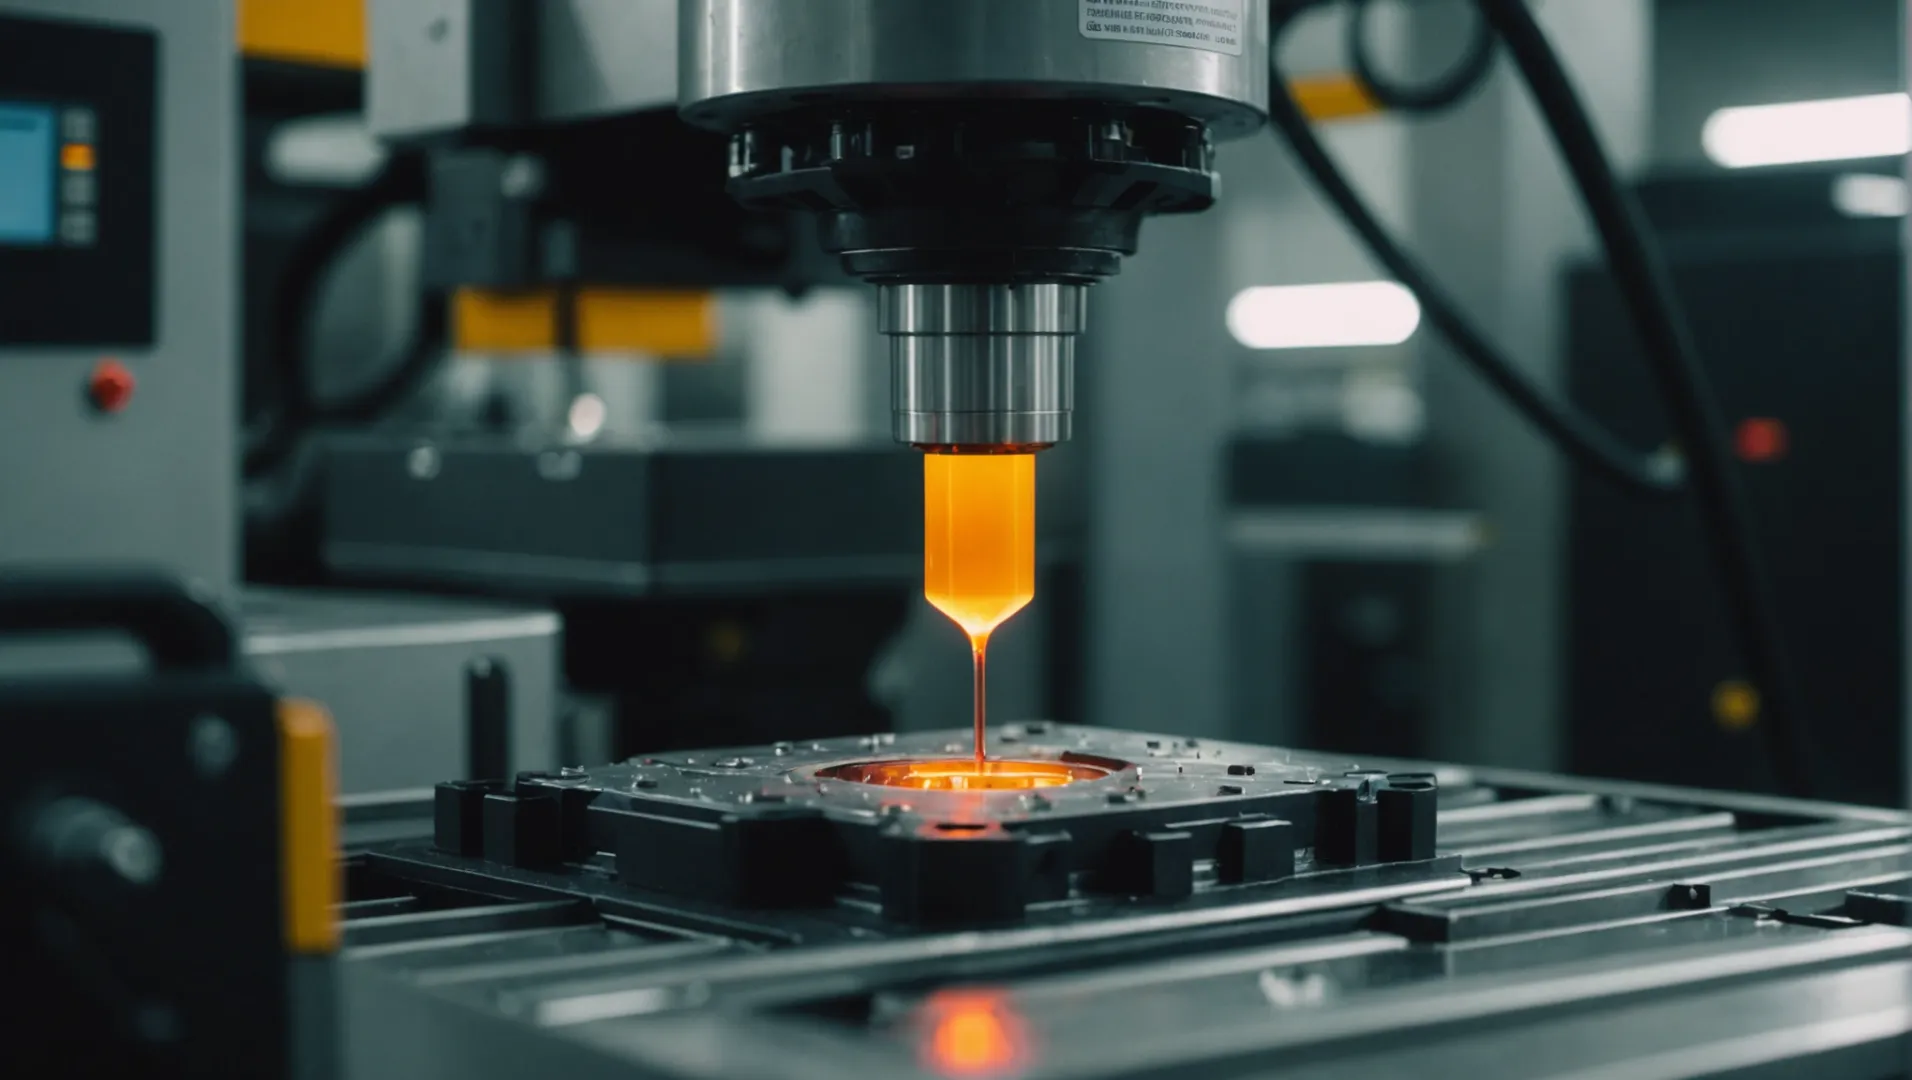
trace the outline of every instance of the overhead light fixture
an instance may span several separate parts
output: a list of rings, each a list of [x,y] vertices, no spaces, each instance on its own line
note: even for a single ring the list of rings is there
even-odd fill
[[[1902,155],[1912,148],[1912,102],[1905,92],[1719,109],[1703,125],[1701,140],[1707,156],[1721,166],[1736,168]]]
[[[1421,315],[1420,305],[1410,290],[1390,280],[1251,287],[1238,292],[1227,305],[1226,324],[1237,341],[1252,349],[1285,349],[1396,345],[1405,341],[1417,330]]]
[[[352,187],[365,183],[380,169],[387,156],[387,151],[369,132],[362,117],[355,114],[327,114],[284,121],[271,132],[266,146],[265,171],[276,181],[284,184],[329,187]]]
[[[1906,216],[1908,209],[1908,190],[1906,181],[1901,177],[1877,174],[1847,173],[1836,177],[1832,183],[1830,195],[1834,208],[1844,216],[1856,218],[1893,218]]]
[[[605,399],[594,393],[586,392],[575,396],[567,411],[567,423],[571,436],[578,441],[588,442],[598,437],[602,432],[608,419],[609,410]]]

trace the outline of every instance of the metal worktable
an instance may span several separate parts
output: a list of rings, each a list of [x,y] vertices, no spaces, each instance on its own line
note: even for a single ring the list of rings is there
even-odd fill
[[[985,927],[909,927],[885,919],[852,889],[821,909],[756,911],[625,886],[598,855],[595,861],[541,872],[446,855],[425,842],[374,844],[353,856],[342,975],[347,1060],[354,1075],[478,1077],[522,1072],[585,1077],[1008,1075],[1034,1077],[1262,1076],[1889,1077],[1905,1073],[1912,1010],[1912,817],[1890,811],[1440,765],[1439,854],[1433,860],[1342,868],[1317,866],[1304,848],[1298,875],[1257,885],[1224,885],[1199,861],[1192,896],[1031,906],[1025,919]],[[1217,756],[1254,754],[1312,767],[1324,758],[1204,741]],[[943,1044],[946,1024],[982,1024],[969,1043]],[[816,747],[823,757],[859,752],[849,741]]]

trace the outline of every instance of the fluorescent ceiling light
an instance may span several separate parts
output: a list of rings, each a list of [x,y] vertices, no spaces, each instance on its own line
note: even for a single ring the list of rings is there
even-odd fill
[[[1902,155],[1912,148],[1912,103],[1904,92],[1877,95],[1766,105],[1732,107],[1715,111],[1705,122],[1701,135],[1703,148],[1715,163],[1731,168]]]
[[[344,114],[307,117],[283,122],[270,134],[265,153],[266,172],[280,183],[334,187],[352,187],[366,182],[383,165],[387,150],[369,133],[361,116]]]
[[[568,427],[573,436],[581,441],[589,441],[595,438],[602,432],[608,418],[608,407],[606,401],[598,394],[586,392],[574,398],[567,412]]]
[[[1908,191],[1906,181],[1900,177],[1876,174],[1848,173],[1834,178],[1830,194],[1833,207],[1844,216],[1858,218],[1889,218],[1906,216],[1908,209]]]
[[[1279,349],[1394,345],[1406,341],[1418,327],[1421,314],[1419,303],[1408,289],[1390,280],[1255,287],[1242,290],[1230,301],[1226,314],[1227,327],[1239,343],[1253,349]]]

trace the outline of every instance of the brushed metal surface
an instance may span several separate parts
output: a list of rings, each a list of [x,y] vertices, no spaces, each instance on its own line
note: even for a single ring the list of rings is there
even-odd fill
[[[905,96],[931,98],[1080,99],[1160,106],[1206,121],[1220,139],[1246,135],[1264,119],[1267,81],[1268,14],[1258,1],[1247,4],[1242,56],[1167,44],[1090,39],[1081,31],[1079,0],[938,0],[930,4],[890,0],[683,0],[680,10],[679,88],[684,115],[695,124],[732,129],[756,116],[819,100]]]
[[[1078,334],[1086,324],[1086,285],[1054,283],[1015,284],[892,284],[879,287],[879,327],[891,348],[893,435],[898,441],[918,445],[1048,445],[1069,439],[1072,425],[1074,359]]]

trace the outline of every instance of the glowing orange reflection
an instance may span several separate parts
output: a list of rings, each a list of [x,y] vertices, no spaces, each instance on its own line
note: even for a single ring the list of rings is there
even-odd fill
[[[921,1013],[927,1030],[922,1045],[924,1062],[931,1068],[946,1075],[967,1077],[1004,1075],[1021,1067],[1027,1059],[1029,1046],[1027,1030],[1002,991],[965,990],[937,992],[924,1002]]]
[[[1075,762],[1018,760],[988,760],[979,769],[975,761],[967,759],[905,760],[847,764],[821,770],[818,777],[856,782],[929,790],[1016,790],[1054,787],[1107,776],[1113,770],[1098,765]]]

